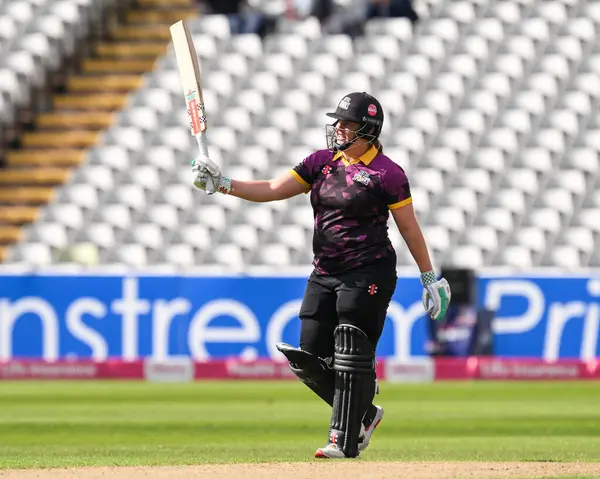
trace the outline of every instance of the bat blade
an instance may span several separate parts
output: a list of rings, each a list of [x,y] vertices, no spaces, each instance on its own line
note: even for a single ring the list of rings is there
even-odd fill
[[[198,57],[191,33],[184,21],[179,21],[170,26],[170,31],[176,58],[189,120],[191,133],[196,139],[201,153],[205,158],[209,158],[206,136],[208,126],[202,90],[201,71]],[[206,192],[213,195],[214,191],[210,183],[206,184]]]
[[[201,72],[198,58],[192,36],[187,26],[182,20],[171,25],[170,29],[172,40],[183,90],[184,97],[187,108],[190,121],[190,127],[192,135],[196,136],[207,131],[208,126],[202,90],[201,77]]]

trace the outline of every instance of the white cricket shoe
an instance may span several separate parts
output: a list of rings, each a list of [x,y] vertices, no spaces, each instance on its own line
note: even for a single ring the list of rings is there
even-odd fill
[[[374,431],[382,420],[384,414],[384,410],[381,406],[375,405],[376,413],[373,418],[366,418],[367,425],[363,422],[361,427],[361,431],[359,437],[359,441],[358,450],[363,451],[368,445],[370,441],[372,435]]]
[[[334,444],[330,443],[325,446],[325,447],[317,449],[314,455],[315,458],[339,458],[341,459],[348,458],[338,446]]]

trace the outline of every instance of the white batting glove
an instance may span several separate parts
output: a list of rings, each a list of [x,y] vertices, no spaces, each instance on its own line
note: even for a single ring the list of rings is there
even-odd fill
[[[423,306],[430,317],[434,320],[439,320],[443,319],[447,312],[451,299],[451,292],[449,284],[446,279],[442,278],[437,280],[434,271],[430,271],[421,274],[421,282],[424,288],[423,290],[422,297]]]
[[[227,195],[231,190],[231,179],[223,176],[217,164],[207,157],[200,157],[191,161],[192,170],[196,175],[194,182],[195,186],[200,189],[206,191],[210,194],[217,191]],[[207,189],[207,183],[211,187]]]

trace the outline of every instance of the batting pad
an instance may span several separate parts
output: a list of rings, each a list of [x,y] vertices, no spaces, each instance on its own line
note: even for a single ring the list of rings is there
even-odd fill
[[[376,389],[375,354],[374,347],[363,331],[352,325],[343,324],[338,326],[334,333],[335,348],[333,368],[335,372],[335,388],[329,442],[337,445],[347,457],[358,457],[358,443],[362,419],[367,410],[371,405]]]

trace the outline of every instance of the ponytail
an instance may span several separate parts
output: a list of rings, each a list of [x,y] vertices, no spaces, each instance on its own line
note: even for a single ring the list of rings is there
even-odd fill
[[[384,150],[383,146],[381,142],[377,137],[374,141],[374,145],[377,149],[379,153],[383,153],[384,151]]]

